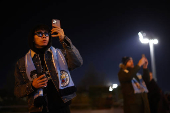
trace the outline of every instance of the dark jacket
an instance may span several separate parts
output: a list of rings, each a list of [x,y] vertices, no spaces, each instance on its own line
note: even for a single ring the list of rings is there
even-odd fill
[[[147,93],[140,93],[136,94],[134,93],[134,89],[132,85],[132,82],[131,81],[133,77],[137,79],[137,75],[136,77],[137,72],[141,69],[140,68],[137,64],[134,68],[129,70],[129,72],[125,72],[124,69],[121,68],[118,74],[118,77],[120,82],[123,95],[124,103],[124,113],[150,113],[148,100],[147,97]],[[149,74],[149,70],[147,69],[143,69],[143,74],[142,78],[148,80]]]
[[[32,86],[32,82],[30,81],[29,80],[26,73],[25,65],[25,57],[24,57],[20,59],[19,59],[16,64],[15,71],[14,76],[15,74],[15,83],[14,94],[18,97],[27,97],[29,110],[31,112],[41,112],[43,108],[44,107],[35,107],[34,104],[34,93],[35,91],[33,87]],[[81,66],[83,62],[82,58],[75,46],[74,46],[69,38],[65,37],[65,39],[69,45],[70,46],[66,46],[68,45],[63,43],[64,50],[62,52],[65,57],[66,60],[68,65],[69,70],[72,70],[76,68]],[[53,78],[57,78],[55,77],[51,77],[52,79],[54,84],[54,85],[58,83],[57,79],[54,80]],[[53,69],[52,71],[54,71]],[[52,73],[51,75],[53,75]]]
[[[152,80],[148,82],[149,81],[145,81],[146,84],[149,91],[148,96],[148,98],[150,106],[151,113],[167,113],[167,112],[169,109],[168,103],[165,97],[165,96],[162,91],[159,87],[155,80],[153,78]]]

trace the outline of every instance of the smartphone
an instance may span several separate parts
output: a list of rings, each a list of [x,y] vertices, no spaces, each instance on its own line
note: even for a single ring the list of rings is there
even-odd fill
[[[52,19],[52,28],[54,28],[54,25],[60,27],[60,20],[56,19]],[[57,35],[59,33],[55,32],[53,33],[51,34],[53,35]]]
[[[145,57],[145,54],[142,54],[142,57]]]
[[[142,54],[142,57],[145,57],[145,54]],[[147,62],[144,63],[147,64]]]
[[[57,27],[61,27],[60,24],[60,20],[56,19],[52,19],[52,27],[54,27],[54,25],[59,26]]]

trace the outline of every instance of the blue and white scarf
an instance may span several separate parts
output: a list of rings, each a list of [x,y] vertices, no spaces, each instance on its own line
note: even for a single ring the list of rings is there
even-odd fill
[[[136,76],[138,77],[139,81],[135,80],[137,79],[133,77],[131,81],[132,83],[132,85],[134,89],[134,93],[136,94],[137,93],[141,93],[145,92],[148,93],[148,90],[144,81],[142,78],[142,75],[139,73],[137,73]],[[124,72],[128,73],[129,72],[126,68],[124,71]]]
[[[145,92],[148,93],[148,90],[145,83],[142,78],[142,75],[139,73],[138,72],[136,76],[138,77],[139,81],[138,81],[134,78],[131,80],[133,88],[134,88],[134,93],[141,93]]]
[[[74,86],[74,84],[71,77],[70,73],[68,69],[67,63],[65,59],[65,58],[62,53],[59,49],[55,49],[55,48],[51,46],[50,49],[52,52],[52,56],[53,64],[55,68],[56,73],[58,73],[57,75],[59,82],[59,89],[64,89],[68,87]],[[30,72],[34,70],[36,70],[36,69],[32,60],[31,54],[31,50],[29,50],[29,51],[25,56],[25,62],[26,72],[27,76],[30,81],[33,81],[33,78],[30,77]],[[34,96],[34,98],[37,98],[39,96],[43,96],[43,91],[40,87],[40,89],[38,89]],[[74,96],[76,96],[75,93]],[[68,96],[70,96],[69,94]]]

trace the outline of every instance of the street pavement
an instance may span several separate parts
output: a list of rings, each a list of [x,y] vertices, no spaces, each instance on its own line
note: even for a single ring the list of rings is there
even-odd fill
[[[71,113],[123,113],[123,109],[121,108],[113,108],[111,109],[97,110],[71,110]]]

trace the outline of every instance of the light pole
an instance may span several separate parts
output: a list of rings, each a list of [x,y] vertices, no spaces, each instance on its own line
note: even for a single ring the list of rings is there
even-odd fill
[[[155,60],[154,53],[154,44],[158,44],[158,40],[156,39],[149,39],[147,38],[145,33],[141,32],[138,33],[139,39],[141,42],[142,43],[146,44],[149,43],[150,50],[151,62],[152,71],[153,77],[155,80],[156,81],[157,81],[156,72]]]

